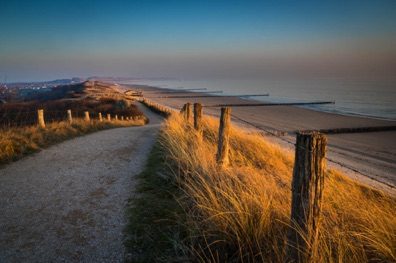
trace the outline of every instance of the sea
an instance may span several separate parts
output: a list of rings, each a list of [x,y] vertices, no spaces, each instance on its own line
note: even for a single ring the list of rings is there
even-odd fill
[[[269,94],[269,96],[257,97],[243,97],[251,100],[274,103],[287,103],[310,102],[334,101],[334,104],[312,105],[302,107],[317,111],[328,112],[337,114],[389,120],[396,121],[396,77],[394,78],[369,79],[365,78],[305,78],[291,79],[271,78],[221,79],[199,80],[185,80],[181,79],[171,80],[145,80],[133,82],[135,84],[148,85],[168,89],[207,89],[205,90],[196,90],[200,92],[221,91],[224,93],[213,93],[213,95],[240,95],[263,94]]]

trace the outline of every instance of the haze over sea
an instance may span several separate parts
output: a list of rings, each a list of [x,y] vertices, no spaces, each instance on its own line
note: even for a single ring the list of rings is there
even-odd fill
[[[338,113],[396,120],[396,0],[322,1],[292,1],[232,0],[224,1],[200,0],[104,1],[50,0],[34,1],[5,1],[0,10],[0,31],[3,37],[0,42],[0,83],[26,81],[36,81],[76,77],[105,76],[151,78],[155,77],[182,78],[183,82],[166,82],[144,83],[159,86],[194,88],[207,88],[211,90],[224,90],[225,94],[270,93],[269,97],[253,98],[271,102],[292,102],[326,100],[335,100],[335,105],[312,106],[313,109]]]
[[[132,82],[135,84],[141,84],[155,86],[165,88],[183,88],[187,89],[196,88],[205,88],[209,91],[215,91],[222,90],[223,94],[212,94],[217,96],[227,95],[265,94],[269,92],[269,96],[257,97],[250,97],[249,99],[267,102],[282,103],[324,101],[335,101],[335,104],[317,105],[303,106],[309,109],[339,114],[374,118],[385,119],[396,121],[396,78],[359,79],[355,78],[313,78],[307,79],[253,78],[240,78],[238,79],[185,80],[165,80]]]

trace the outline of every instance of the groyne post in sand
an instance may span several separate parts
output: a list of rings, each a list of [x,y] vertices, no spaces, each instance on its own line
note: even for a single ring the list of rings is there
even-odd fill
[[[38,124],[41,128],[45,128],[44,114],[44,110],[43,109],[39,109],[38,112]]]
[[[98,113],[99,119],[100,120],[98,121],[103,122],[102,113],[100,112]]]
[[[311,258],[315,258],[315,254],[317,249],[318,228],[320,223],[320,219],[322,204],[322,194],[324,182],[325,162],[327,143],[327,139],[326,135],[316,132],[301,132],[297,134],[297,139],[295,151],[295,162],[293,171],[292,188],[292,196],[291,219],[287,242],[286,257],[287,262],[307,262]]]
[[[68,110],[67,111],[67,118],[68,124],[72,124],[72,114],[70,109]]]
[[[89,112],[87,111],[85,111],[85,119],[88,123],[90,120]]]
[[[228,165],[229,161],[228,155],[229,151],[229,138],[230,124],[231,108],[221,108],[220,125],[219,131],[218,150],[216,156],[216,160],[218,164],[220,167],[224,167]]]
[[[203,116],[202,104],[200,103],[194,103],[194,127],[197,132],[198,132],[201,137],[202,135],[203,130],[202,123],[202,114]]]

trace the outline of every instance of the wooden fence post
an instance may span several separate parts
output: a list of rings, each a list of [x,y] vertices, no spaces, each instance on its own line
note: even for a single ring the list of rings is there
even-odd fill
[[[286,254],[286,262],[306,262],[314,258],[317,251],[318,228],[320,221],[320,215],[322,204],[322,194],[324,182],[325,163],[325,159],[327,143],[327,137],[323,134],[316,132],[297,133],[297,140],[295,154],[295,162],[293,171],[292,188],[292,200],[291,217]]]
[[[102,122],[103,122],[102,113],[100,112],[98,113],[99,117],[99,121]]]
[[[218,151],[216,155],[216,160],[218,164],[222,167],[224,167],[228,165],[229,161],[228,157],[229,147],[229,138],[230,124],[231,108],[221,108],[220,124],[219,133],[218,147]]]
[[[191,109],[192,105],[189,103],[185,103],[183,107],[181,111],[180,111],[183,115],[184,119],[188,122],[190,118],[192,115]]]
[[[88,123],[90,120],[89,112],[87,111],[85,111],[85,119]]]
[[[115,121],[118,121],[118,115],[115,115]]]
[[[45,128],[44,114],[44,110],[43,109],[39,109],[41,110],[38,110],[38,123],[41,128]]]
[[[68,124],[72,124],[72,114],[70,109],[68,110],[67,111],[67,116]]]
[[[187,121],[188,123],[192,117],[192,107],[191,103],[187,103],[186,106],[186,113],[185,117]]]
[[[200,103],[194,103],[194,126],[195,130],[200,134],[201,137],[203,129],[202,124],[202,113],[203,115],[202,104]]]
[[[107,119],[109,123],[111,120],[111,114],[107,114]]]
[[[124,117],[122,115],[121,117],[121,121],[124,121]]]

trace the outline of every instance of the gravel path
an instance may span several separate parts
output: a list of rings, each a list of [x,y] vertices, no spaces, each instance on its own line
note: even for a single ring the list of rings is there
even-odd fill
[[[62,143],[9,165],[0,170],[0,262],[122,262],[127,256],[123,243],[123,231],[127,221],[125,213],[127,200],[131,195],[134,185],[134,176],[144,168],[148,153],[151,149],[162,121],[158,116],[141,107],[150,121],[149,125],[142,127],[131,127],[108,130],[77,138]]]

